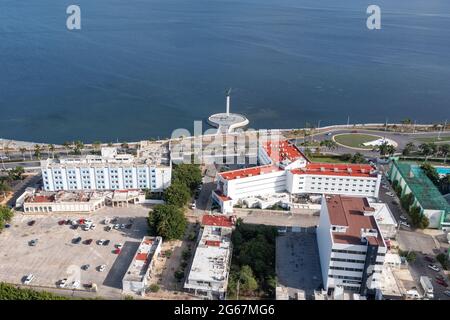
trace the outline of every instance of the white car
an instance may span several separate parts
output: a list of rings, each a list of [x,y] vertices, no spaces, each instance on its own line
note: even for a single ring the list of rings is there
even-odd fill
[[[407,222],[401,221],[400,220],[399,224],[405,227],[410,228],[411,227]]]
[[[63,278],[65,279],[60,280],[58,284],[58,287],[63,288],[65,287],[67,282],[67,278]]]
[[[191,205],[191,209],[196,209],[196,204],[194,201]]]
[[[121,227],[120,226],[119,224],[114,224],[113,228],[117,230]]]
[[[80,281],[76,280],[77,281],[73,281],[71,285],[71,288],[76,289],[80,286]]]
[[[430,264],[429,263],[428,268],[429,268],[437,272],[441,271],[440,270],[436,265]]]
[[[116,248],[119,249],[120,249],[124,246],[123,245],[122,243],[118,243],[120,244],[116,244]]]
[[[29,273],[31,274],[28,274],[24,280],[24,284],[29,285],[34,278],[35,278],[33,274]]]
[[[103,245],[103,244],[105,240],[103,239],[101,239],[97,241],[98,246],[99,245]]]
[[[95,230],[96,226],[96,224],[92,224],[90,228],[91,230]]]
[[[98,269],[100,271],[98,272],[102,272],[106,269],[106,265],[100,265]]]
[[[401,215],[400,218],[402,220],[407,221],[407,217],[403,215]]]

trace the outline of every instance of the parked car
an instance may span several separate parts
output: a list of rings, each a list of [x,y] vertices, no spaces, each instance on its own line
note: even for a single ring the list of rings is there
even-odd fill
[[[65,225],[69,225],[72,224],[72,221],[69,219],[65,221]]]
[[[436,275],[435,279],[438,280],[439,279],[445,281],[445,279],[442,275],[438,274],[439,275]]]
[[[428,267],[429,268],[437,272],[441,271],[440,270],[437,266],[433,264],[429,264]]]
[[[105,240],[101,239],[97,241],[97,245],[103,245],[103,244]]]
[[[122,243],[118,243],[118,245],[117,243],[115,247],[118,249],[120,249],[124,246],[123,245]]]
[[[191,209],[196,209],[196,203],[194,202],[192,203],[191,204]]]
[[[66,286],[67,282],[67,278],[63,278],[65,279],[61,279],[58,283],[58,287],[60,288],[64,288]]]
[[[105,246],[109,245],[110,241],[111,240],[105,240],[103,243],[104,247]]]
[[[125,229],[126,225],[124,224],[120,224],[120,229]]]
[[[436,279],[436,282],[441,285],[445,287],[448,287],[448,285],[445,280],[441,279]]]
[[[91,230],[95,230],[96,228],[96,224],[92,224],[90,227]]]
[[[434,263],[434,259],[428,256],[425,256],[424,259],[429,262],[432,263]]]
[[[61,220],[57,223],[60,225],[62,225],[66,224],[66,220]]]
[[[28,226],[33,226],[34,225],[36,221],[34,220],[32,220],[28,222]]]
[[[446,290],[445,289],[444,294],[450,297],[450,290]]]
[[[27,275],[23,281],[24,284],[28,285],[32,282],[31,281],[36,277],[31,273]]]
[[[81,269],[85,271],[87,271],[90,267],[90,265],[88,264],[86,264],[82,266]]]
[[[76,237],[78,238],[74,238],[72,241],[73,244],[77,244],[81,242],[82,238],[80,237]]]
[[[72,223],[71,228],[75,230],[78,229],[79,225],[77,224],[73,225]]]
[[[122,249],[117,248],[112,252],[115,254],[120,254],[121,250]]]
[[[111,231],[112,228],[109,226],[107,226],[103,229],[108,232]]]
[[[76,289],[80,286],[80,282],[77,280],[75,281],[73,281],[71,285],[71,288]]]
[[[410,224],[406,223],[408,222],[400,221],[399,224],[405,227],[410,228],[411,227]]]
[[[407,221],[407,217],[405,215],[401,215],[400,218],[402,220]]]
[[[88,239],[84,241],[85,246],[86,245],[90,245],[92,243],[93,239]]]
[[[11,225],[7,223],[6,225],[5,223],[5,228],[10,228],[11,226]]]
[[[98,271],[100,272],[102,272],[106,269],[106,265],[101,265],[98,267]]]
[[[126,225],[127,230],[128,229],[131,229],[132,225],[132,223],[130,223]]]
[[[116,230],[118,230],[120,227],[120,225],[118,224],[114,224],[113,228]]]
[[[31,246],[36,246],[37,242],[38,244],[38,239],[34,239],[30,241],[29,244]]]

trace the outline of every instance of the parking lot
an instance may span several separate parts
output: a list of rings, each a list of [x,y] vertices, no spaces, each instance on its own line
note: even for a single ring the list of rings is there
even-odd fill
[[[276,244],[276,270],[278,281],[278,285],[287,288],[290,298],[295,298],[295,293],[302,289],[305,293],[305,298],[309,300],[313,298],[314,290],[320,290],[323,285],[315,231],[314,227],[311,228],[296,228],[296,232],[287,232],[285,235],[277,237]]]
[[[68,286],[63,290],[68,290],[73,281],[80,281],[80,287],[76,290],[69,290],[74,293],[85,291],[83,284],[94,283],[98,286],[98,295],[107,298],[121,298],[121,281],[134,255],[143,236],[148,233],[147,222],[146,218],[148,214],[149,208],[134,206],[127,208],[105,208],[89,215],[69,214],[55,214],[51,216],[41,215],[25,215],[17,212],[10,227],[0,234],[0,281],[20,284],[25,276],[31,272],[35,277],[30,285],[46,288],[56,288],[58,281],[66,277]],[[63,219],[79,220],[81,218],[91,219],[96,225],[95,230],[84,231],[80,228],[74,229],[69,225],[59,225],[58,222]],[[105,218],[111,219],[117,217],[117,224],[128,224],[128,228],[106,231],[104,222]],[[116,244],[123,244],[122,249],[119,254],[114,253]],[[109,245],[98,245],[97,240],[110,240]],[[96,269],[101,265],[107,265],[102,273]],[[79,237],[83,239],[77,244],[73,243],[73,239]],[[36,246],[30,246],[30,241],[37,239]],[[87,271],[80,267],[87,264],[91,265]],[[28,225],[31,220],[36,221],[32,226]],[[92,243],[86,244],[87,239],[92,239]]]

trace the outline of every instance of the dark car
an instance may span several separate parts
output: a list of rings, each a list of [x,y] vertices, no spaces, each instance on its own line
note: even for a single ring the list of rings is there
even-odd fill
[[[433,263],[434,261],[434,259],[428,256],[425,256],[424,259],[429,262]]]
[[[445,287],[448,287],[448,284],[442,279],[436,279],[436,282],[441,285]]]
[[[84,241],[84,244],[89,245],[92,243],[93,239],[88,239]]]
[[[104,247],[105,246],[109,245],[110,241],[111,240],[105,240],[103,243]]]
[[[127,224],[126,227],[127,229],[131,229],[132,225],[131,223],[129,224]]]
[[[77,224],[78,225],[73,225],[72,224],[71,229],[77,230],[75,229],[78,229],[79,225]]]
[[[104,230],[108,232],[112,229],[110,226],[105,226]]]
[[[57,223],[60,225],[62,225],[66,224],[66,220],[61,220]]]
[[[78,238],[74,238],[72,241],[72,243],[77,244],[81,242],[82,238],[80,237],[76,237]]]
[[[36,246],[36,245],[38,241],[38,239],[34,239],[30,241],[29,244],[31,246]]]
[[[65,225],[67,225],[71,224],[72,221],[69,219],[65,221]]]
[[[29,227],[30,226],[33,226],[34,225],[36,221],[34,220],[32,220],[28,222]]]
[[[86,271],[87,270],[91,267],[90,266],[89,264],[86,264],[82,266],[81,269]]]
[[[9,224],[5,224],[5,228],[10,228],[12,226]]]

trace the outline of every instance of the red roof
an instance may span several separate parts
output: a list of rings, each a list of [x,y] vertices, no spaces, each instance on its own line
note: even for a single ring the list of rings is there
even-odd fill
[[[260,166],[230,171],[219,173],[220,176],[227,180],[232,180],[240,178],[244,178],[254,176],[280,171],[281,170],[279,167],[272,165],[263,165],[265,166]]]
[[[286,140],[281,141],[268,141],[264,146],[265,149],[270,158],[275,162],[278,162],[286,160],[294,161],[300,158],[307,159],[294,144],[292,144]]]
[[[220,246],[221,242],[221,241],[210,240],[206,240],[205,243],[208,246],[216,246],[216,247]]]
[[[36,195],[31,199],[31,202],[41,203],[46,202],[53,202],[54,200],[54,196]]]
[[[378,234],[377,237],[367,237],[367,240],[374,245],[384,246],[380,230],[378,228],[374,216],[368,216],[364,215],[364,211],[374,211],[370,206],[366,198],[352,197],[337,195],[328,197],[326,200],[327,207],[331,225],[348,227],[347,228],[346,232],[333,232],[333,238],[336,243],[353,244],[357,245],[361,244],[361,230],[363,229],[376,230]]]
[[[222,201],[227,201],[231,200],[231,198],[227,196],[226,196],[219,190],[215,190],[214,192],[218,198],[219,197]]]
[[[204,225],[215,226],[228,227],[232,227],[233,223],[231,218],[232,217],[224,216],[204,215],[202,219],[202,224]]]
[[[136,254],[136,260],[143,260],[145,261],[147,259],[148,255],[147,253],[140,253]]]
[[[290,172],[297,174],[314,174],[323,175],[346,176],[372,177],[377,176],[374,172],[374,168],[370,165],[366,164],[342,164],[320,163],[308,163],[305,168],[295,169]]]

